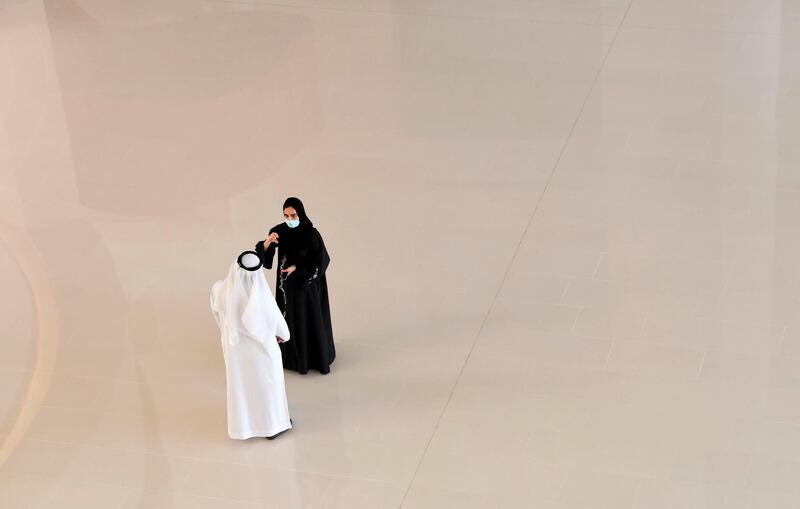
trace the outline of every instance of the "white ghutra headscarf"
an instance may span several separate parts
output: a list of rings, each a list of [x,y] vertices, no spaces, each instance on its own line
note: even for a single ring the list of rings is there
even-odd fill
[[[231,264],[226,279],[215,282],[211,291],[211,304],[212,312],[222,333],[222,340],[231,345],[237,345],[241,334],[263,344],[268,340],[274,340],[280,312],[262,270],[260,270],[261,262],[257,255],[248,253],[243,255]]]

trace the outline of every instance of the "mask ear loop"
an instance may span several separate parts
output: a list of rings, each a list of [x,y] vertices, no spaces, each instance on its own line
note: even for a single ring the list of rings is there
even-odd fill
[[[262,266],[260,259],[255,251],[243,251],[237,259],[237,263],[239,266],[241,268],[248,271],[255,271],[259,270]],[[244,256],[250,254],[255,255],[259,260],[259,265],[252,267],[248,267],[242,264],[242,260]]]

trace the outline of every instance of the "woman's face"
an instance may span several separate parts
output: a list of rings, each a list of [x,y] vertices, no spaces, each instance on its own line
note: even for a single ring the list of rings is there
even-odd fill
[[[299,219],[299,217],[296,211],[293,207],[287,207],[284,211],[284,216],[286,220],[295,220]]]

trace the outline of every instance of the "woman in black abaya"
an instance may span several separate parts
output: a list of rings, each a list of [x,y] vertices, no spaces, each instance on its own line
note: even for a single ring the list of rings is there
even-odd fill
[[[288,198],[283,206],[285,222],[272,228],[266,240],[256,243],[256,251],[262,259],[263,266],[272,269],[274,255],[277,249],[278,265],[276,288],[276,299],[289,327],[291,340],[281,345],[284,368],[306,374],[311,368],[325,374],[330,373],[330,364],[336,359],[331,322],[327,283],[325,273],[330,261],[322,237],[306,214],[302,202],[297,198]]]

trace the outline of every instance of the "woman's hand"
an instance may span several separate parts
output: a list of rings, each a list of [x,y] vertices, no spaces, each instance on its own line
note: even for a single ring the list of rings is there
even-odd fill
[[[296,269],[296,266],[293,265],[285,269],[281,270],[281,273],[286,277],[290,276]]]
[[[273,232],[265,239],[264,244],[268,246],[269,245],[273,243],[277,244],[279,243],[278,239],[279,239],[278,233],[277,232]]]

